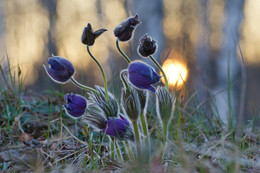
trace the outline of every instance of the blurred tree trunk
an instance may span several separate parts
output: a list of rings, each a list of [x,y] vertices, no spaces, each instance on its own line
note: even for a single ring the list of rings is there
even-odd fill
[[[160,60],[160,57],[161,53],[165,47],[165,36],[164,36],[162,23],[164,14],[163,13],[163,4],[162,0],[131,0],[133,1],[129,1],[127,2],[132,4],[130,4],[126,5],[129,6],[133,15],[138,14],[139,18],[140,19],[142,23],[138,26],[135,32],[132,43],[133,43],[131,51],[132,53],[132,57],[137,60],[139,56],[137,52],[137,47],[139,43],[139,39],[146,33],[158,42],[158,49],[155,55],[153,56],[158,60]],[[146,61],[152,64],[151,61]]]
[[[244,0],[227,0],[225,6],[225,18],[223,26],[223,39],[222,48],[220,52],[220,56],[218,58],[216,62],[216,73],[217,83],[214,89],[214,93],[216,96],[216,104],[219,115],[222,120],[226,123],[232,123],[235,119],[237,112],[237,108],[239,97],[239,93],[240,75],[240,67],[238,58],[237,53],[237,44],[239,40],[239,30],[243,14]],[[220,90],[224,90],[224,91],[219,94]]]
[[[49,13],[50,28],[48,32],[48,42],[47,46],[49,51],[50,56],[52,54],[56,55],[57,54],[56,45],[55,41],[52,35],[53,34],[52,32],[54,29],[57,16],[57,10],[56,12],[57,6],[57,1],[55,0],[49,0],[47,1],[42,1],[43,6],[45,6],[45,7]]]
[[[1,0],[0,1],[0,55],[1,59],[3,57],[5,52],[4,49],[5,45],[4,44],[4,27],[3,23],[4,25],[2,10],[3,12],[2,7],[3,9],[2,2]]]
[[[57,10],[56,12],[57,6],[57,1],[55,0],[49,0],[45,1],[41,1],[41,2],[43,6],[49,13],[49,18],[50,26],[48,32],[48,41],[47,43],[48,55],[42,57],[42,59],[44,64],[48,57],[50,57],[53,53],[53,55],[57,55],[57,49],[56,45],[55,38],[53,35],[54,27],[55,29],[55,24],[57,17]],[[30,86],[34,91],[41,91],[49,87],[50,86],[56,86],[56,88],[57,88],[61,87],[55,83],[54,83],[46,77],[46,72],[43,70],[38,70],[39,76],[37,80],[34,85]]]
[[[213,94],[216,100],[216,108],[217,112],[221,119],[225,124],[232,123],[235,119],[239,97],[239,90],[238,83],[240,80],[240,66],[237,54],[237,44],[239,40],[239,30],[243,14],[244,0],[231,0],[225,1],[225,16],[223,24],[222,46],[219,53],[218,57],[214,59],[212,57],[214,56],[210,46],[210,41],[211,25],[208,18],[209,14],[208,5],[209,5],[207,0],[200,0],[199,20],[200,32],[196,56],[197,69],[197,73],[194,79],[195,88],[198,93],[199,100],[204,100],[209,99],[209,88],[213,89]],[[206,110],[210,107],[205,107]]]

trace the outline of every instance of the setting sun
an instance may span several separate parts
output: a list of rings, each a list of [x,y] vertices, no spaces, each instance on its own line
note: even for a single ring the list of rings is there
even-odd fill
[[[188,70],[185,64],[181,62],[177,61],[170,60],[166,60],[163,65],[162,67],[168,79],[169,85],[171,87],[178,87],[182,86],[185,81],[187,78]],[[162,79],[163,83],[165,82],[163,78]]]

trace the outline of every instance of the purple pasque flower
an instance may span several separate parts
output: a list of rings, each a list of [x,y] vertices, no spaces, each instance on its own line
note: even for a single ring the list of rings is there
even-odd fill
[[[157,48],[157,46],[156,41],[151,38],[153,37],[151,37],[146,34],[138,41],[140,42],[138,47],[138,51],[141,56],[146,57],[150,56],[150,55],[154,54]]]
[[[67,105],[63,105],[68,115],[69,114],[71,117],[76,118],[77,118],[81,116],[85,113],[87,105],[87,101],[86,100],[83,96],[76,94],[70,93],[72,94],[66,94],[64,98],[66,102]]]
[[[107,120],[107,124],[106,128],[104,128],[103,127],[102,132],[110,136],[122,139],[129,139],[133,141],[134,139],[134,135],[132,126],[128,121],[126,118],[121,115],[118,116],[120,117],[111,117]]]
[[[136,87],[140,89],[147,89],[153,92],[155,92],[155,90],[151,85],[156,83],[160,81],[161,76],[156,73],[152,67],[145,63],[140,61],[135,61],[131,63],[128,68],[128,76],[131,83]]]
[[[120,23],[114,30],[114,35],[121,41],[127,41],[131,39],[132,35],[133,32],[135,28],[140,22],[138,19],[138,15],[136,15],[134,16],[129,18]]]
[[[66,82],[74,75],[75,71],[75,70],[71,62],[66,59],[62,57],[57,56],[53,56],[49,58],[47,62],[50,65],[48,66],[44,64],[45,65],[43,65],[47,73],[50,77],[52,79],[56,82],[60,83],[64,83]]]

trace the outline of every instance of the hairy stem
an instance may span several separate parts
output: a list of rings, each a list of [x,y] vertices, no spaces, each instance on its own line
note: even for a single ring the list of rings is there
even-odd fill
[[[139,130],[138,127],[137,122],[134,122],[133,124],[135,136],[137,138],[135,139],[137,150],[137,156],[139,157],[141,153],[140,140],[139,134]]]
[[[126,70],[122,70],[120,73],[120,77],[128,91],[130,91],[130,90],[129,86],[124,77],[123,73],[128,71]]]
[[[128,141],[124,141],[126,142],[124,143],[126,150],[127,148],[127,153],[130,161],[134,161],[134,157],[132,151],[130,147],[130,143],[129,145]]]
[[[121,49],[119,45],[119,41],[117,37],[116,44],[118,50],[127,62],[129,65],[131,61],[130,59]]]
[[[96,90],[90,87],[86,86],[82,84],[77,81],[76,80],[74,77],[71,77],[71,81],[77,86],[82,89],[93,92],[99,95],[99,92]]]
[[[115,140],[115,145],[118,157],[120,162],[123,162],[123,157],[119,146],[117,142]]]
[[[147,122],[146,122],[144,113],[142,110],[140,117],[141,122],[143,130],[144,135],[148,138],[148,133]]]
[[[167,132],[168,128],[167,123],[164,123],[163,126],[163,134],[164,140],[167,140]]]
[[[114,141],[113,137],[110,141],[110,147],[111,157],[114,161],[115,157],[115,151],[114,153],[115,149]]]
[[[150,155],[150,141],[149,137],[150,139],[148,131],[148,127],[145,115],[143,110],[142,109],[140,116],[141,123],[144,135],[146,136],[145,141],[145,143],[148,149],[147,150]]]
[[[159,68],[163,75],[165,81],[165,85],[167,89],[169,89],[168,85],[168,81],[166,75],[161,66],[154,58],[153,56],[149,56],[149,57],[158,68]]]
[[[92,59],[96,62],[100,69],[101,70],[104,82],[105,93],[106,95],[106,99],[108,102],[108,90],[106,76],[103,69],[101,65],[97,60],[92,54],[89,49],[89,46],[87,46],[87,50]]]

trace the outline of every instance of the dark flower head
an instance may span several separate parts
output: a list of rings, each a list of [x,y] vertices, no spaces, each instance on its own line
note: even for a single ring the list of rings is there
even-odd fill
[[[138,41],[140,42],[138,47],[138,51],[141,56],[146,57],[150,56],[150,55],[154,54],[157,48],[157,46],[156,41],[151,38],[153,37],[151,37],[146,34]]]
[[[133,16],[135,17],[131,17],[125,20],[118,25],[114,30],[114,35],[121,41],[127,41],[131,39],[132,35],[133,32],[135,28],[140,22],[138,19],[138,15]]]
[[[128,139],[133,141],[134,139],[134,135],[132,126],[124,116],[118,115],[121,117],[113,117],[108,119],[110,120],[107,120],[107,127],[102,129],[102,132],[113,137],[120,138],[121,140],[124,139]]]
[[[156,73],[152,67],[145,63],[140,61],[135,61],[131,63],[128,68],[128,73],[130,82],[136,87],[140,89],[147,89],[153,92],[155,92],[155,90],[151,85],[156,83],[160,81],[161,76]]]
[[[106,31],[107,31],[107,29],[103,29],[103,28],[98,30],[94,32],[93,31],[92,27],[90,23],[88,23],[87,27],[84,28],[81,38],[82,43],[88,45],[88,46],[92,46],[94,43],[96,38]]]
[[[56,82],[60,83],[64,83],[66,82],[74,75],[75,71],[75,70],[71,62],[62,57],[57,56],[53,56],[49,58],[47,62],[50,65],[48,66],[44,64],[45,65],[43,65],[47,73],[51,78],[52,79]]]
[[[87,105],[86,99],[84,97],[77,94],[66,94],[64,98],[67,104],[68,105],[63,105],[67,113],[68,114],[74,118],[77,118],[81,116],[85,113]]]

